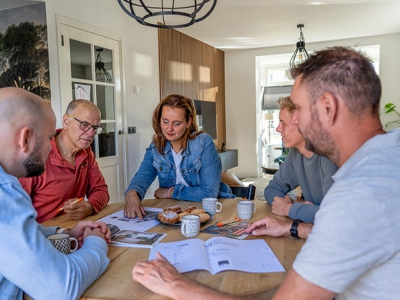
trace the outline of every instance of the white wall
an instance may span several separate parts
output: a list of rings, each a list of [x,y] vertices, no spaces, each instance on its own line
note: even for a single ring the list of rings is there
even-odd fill
[[[62,15],[114,33],[120,36],[122,41],[122,67],[124,74],[123,93],[123,112],[126,116],[125,126],[136,126],[137,134],[125,134],[127,148],[127,179],[128,183],[138,169],[153,134],[151,123],[152,113],[159,101],[158,43],[158,33],[156,28],[152,28],[141,25],[124,13],[116,1],[112,0],[45,0],[46,4],[50,66],[52,106],[59,121],[63,112],[61,111],[59,69],[57,54],[56,14]],[[158,185],[157,181],[148,192],[148,197],[152,197],[154,192],[154,186]],[[140,86],[140,93],[133,93],[133,86]],[[58,127],[62,123],[58,122]]]
[[[235,148],[239,150],[239,167],[230,170],[240,177],[255,177],[257,174],[257,136],[256,129],[259,110],[256,103],[256,72],[255,65],[257,56],[291,53],[295,50],[294,44],[290,46],[275,47],[246,50],[231,51],[225,52],[226,115],[227,141],[227,148]],[[400,56],[397,51],[400,49],[400,34],[376,36],[364,38],[343,40],[320,43],[314,43],[306,44],[307,51],[313,51],[332,46],[355,46],[380,45],[380,74],[383,90],[381,102],[381,108],[388,102],[392,102],[400,106],[400,98],[398,89],[400,74]],[[382,124],[395,117],[381,114]]]

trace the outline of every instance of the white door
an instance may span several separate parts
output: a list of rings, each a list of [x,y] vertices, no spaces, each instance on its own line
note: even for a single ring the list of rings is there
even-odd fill
[[[122,114],[121,93],[120,40],[104,36],[103,32],[99,30],[103,35],[94,33],[95,29],[86,30],[74,21],[67,24],[58,18],[59,56],[59,61],[62,102],[62,110],[64,114],[70,101],[83,98],[90,100],[98,106],[101,112],[101,126],[104,130],[101,134],[97,135],[91,147],[95,154],[102,173],[108,186],[110,197],[110,203],[120,202],[124,201],[124,153],[123,149],[124,145],[123,118]]]

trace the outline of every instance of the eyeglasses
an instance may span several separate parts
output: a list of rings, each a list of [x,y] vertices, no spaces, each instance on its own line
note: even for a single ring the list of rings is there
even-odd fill
[[[86,132],[93,128],[93,133],[97,135],[102,133],[103,129],[103,128],[99,126],[95,126],[90,124],[86,122],[81,121],[73,116],[72,115],[68,115],[69,117],[74,119],[75,120],[80,123],[79,127],[82,131]]]

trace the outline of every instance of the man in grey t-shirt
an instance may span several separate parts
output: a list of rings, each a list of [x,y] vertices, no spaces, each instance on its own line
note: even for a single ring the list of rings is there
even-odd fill
[[[289,123],[295,108],[289,97],[281,97],[277,102],[280,108],[280,112],[279,116],[280,122],[277,130],[281,135],[285,148],[291,148],[287,157],[264,191],[264,196],[267,202],[272,206],[272,213],[282,216],[288,216],[293,219],[297,219],[306,222],[313,223],[315,215],[319,208],[322,199],[333,183],[332,175],[337,171],[337,166],[327,158],[313,153],[305,147],[305,141],[299,132],[297,125]],[[291,190],[295,189],[299,185],[301,189],[304,202],[295,202],[286,194]]]

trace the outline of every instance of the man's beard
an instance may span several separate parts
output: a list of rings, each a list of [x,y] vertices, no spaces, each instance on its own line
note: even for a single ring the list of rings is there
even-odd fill
[[[337,158],[337,153],[334,140],[329,132],[324,129],[319,119],[319,116],[316,110],[312,109],[312,117],[303,133],[299,130],[303,137],[305,141],[305,145],[306,149],[313,152],[318,155],[327,157],[334,162]]]
[[[45,169],[45,165],[40,156],[39,146],[36,142],[34,150],[22,163],[26,173],[25,177],[31,177],[38,176],[44,173]]]

